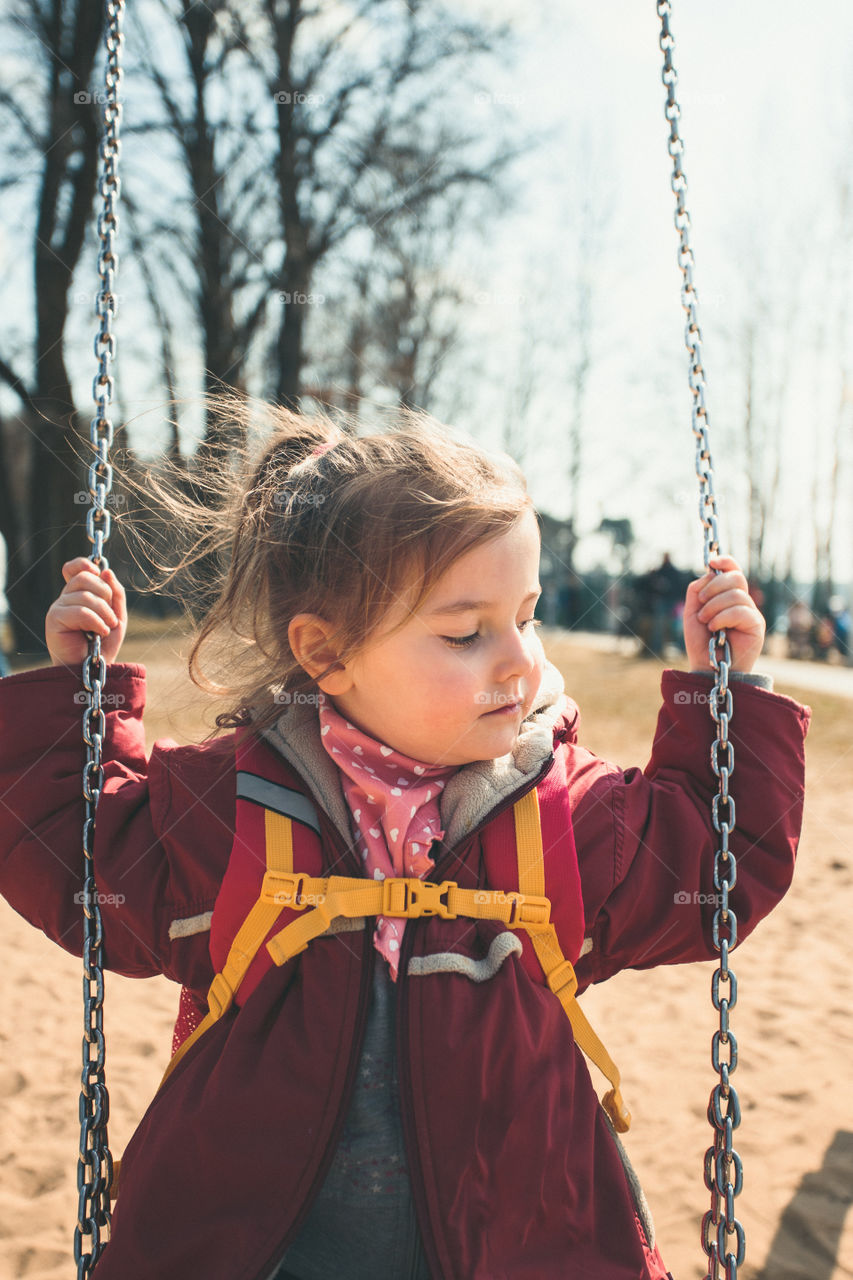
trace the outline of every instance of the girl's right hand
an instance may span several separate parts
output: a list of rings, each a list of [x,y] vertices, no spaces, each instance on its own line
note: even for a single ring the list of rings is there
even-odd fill
[[[124,589],[110,568],[100,572],[91,560],[79,556],[61,566],[66,585],[47,612],[45,626],[46,643],[53,665],[80,666],[88,653],[88,642],[84,633],[92,632],[101,635],[101,654],[107,663],[114,661],[125,635],[127,624],[126,601]]]

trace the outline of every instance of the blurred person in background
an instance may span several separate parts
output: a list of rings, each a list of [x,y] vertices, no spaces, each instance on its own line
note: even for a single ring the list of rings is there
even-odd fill
[[[844,662],[849,664],[851,660],[851,617],[849,607],[846,600],[841,595],[833,595],[828,602],[828,611],[832,626],[833,636],[833,644]]]

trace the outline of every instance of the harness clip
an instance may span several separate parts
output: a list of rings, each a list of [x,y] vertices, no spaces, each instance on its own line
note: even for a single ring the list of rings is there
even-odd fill
[[[572,963],[565,959],[546,975],[548,986],[561,1001],[574,997],[579,983]]]
[[[415,917],[438,915],[445,919],[455,919],[456,915],[444,900],[450,889],[458,887],[455,881],[446,881],[438,883],[411,878],[399,878],[389,877],[382,881],[382,903],[381,914],[387,916]]]
[[[215,975],[207,994],[209,1012],[216,1021],[231,1007],[235,993],[221,971]]]

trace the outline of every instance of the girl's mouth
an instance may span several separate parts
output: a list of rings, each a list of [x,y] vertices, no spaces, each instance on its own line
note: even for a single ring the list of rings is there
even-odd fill
[[[520,710],[522,703],[522,699],[518,698],[508,702],[488,712],[484,713],[486,716],[497,715],[510,715]]]

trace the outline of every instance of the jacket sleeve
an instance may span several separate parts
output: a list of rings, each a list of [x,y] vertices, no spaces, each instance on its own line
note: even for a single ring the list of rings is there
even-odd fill
[[[108,666],[105,693],[104,781],[96,812],[94,860],[96,889],[102,918],[104,967],[134,978],[161,974],[197,990],[205,990],[213,974],[208,952],[209,918],[230,852],[234,805],[233,741],[222,738],[195,748],[157,742],[147,760],[142,719],[145,695],[145,668],[127,663]],[[83,922],[82,897],[83,868],[82,833],[85,806],[82,791],[85,754],[81,725],[84,694],[79,672],[53,667],[23,672],[0,681],[0,890],[14,909],[70,953],[82,956]]]
[[[617,767],[576,746],[570,768],[574,832],[577,845],[586,922],[584,952],[576,965],[580,988],[604,980],[625,967],[644,969],[657,965],[715,958],[712,926],[718,898],[712,877],[719,838],[711,820],[711,803],[719,785],[711,766],[711,746],[716,730],[708,705],[710,681],[698,675],[668,669],[662,676],[663,705],[660,709],[651,757],[645,769]],[[735,761],[729,788],[736,802],[735,829],[729,841],[737,863],[737,883],[730,893],[739,944],[783,897],[791,882],[802,822],[804,781],[804,743],[812,710],[790,698],[749,683],[732,681],[731,737]]]

